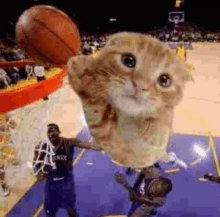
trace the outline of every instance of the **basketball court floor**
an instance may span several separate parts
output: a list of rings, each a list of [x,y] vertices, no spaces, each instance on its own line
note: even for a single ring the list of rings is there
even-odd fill
[[[184,98],[175,111],[175,115],[173,129],[174,134],[171,138],[171,149],[176,153],[178,157],[186,162],[189,166],[188,171],[182,171],[171,165],[162,164],[166,172],[167,177],[171,178],[174,187],[168,198],[167,203],[158,210],[158,217],[203,216],[219,216],[220,210],[219,204],[220,196],[220,189],[218,184],[207,182],[201,179],[204,174],[210,172],[220,176],[219,164],[220,122],[220,118],[218,114],[220,110],[220,88],[218,87],[220,82],[220,44],[215,43],[194,43],[192,51],[189,51],[188,58],[188,62],[195,66],[195,70],[192,71],[195,82],[187,84]],[[51,121],[59,124],[64,137],[77,137],[84,140],[89,140],[90,136],[89,132],[81,120],[82,109],[80,101],[76,94],[71,89],[66,78],[63,87],[53,94],[49,96],[49,101],[40,101],[23,108],[17,110],[16,112],[20,119],[19,131],[15,133],[16,143],[20,151],[21,161],[20,167],[16,169],[8,169],[8,180],[12,187],[12,192],[9,197],[0,200],[1,208],[0,216],[35,217],[41,217],[45,216],[42,205],[43,201],[44,186],[43,182],[36,182],[27,163],[32,160],[34,144],[38,141],[46,136],[45,125]],[[124,189],[114,181],[113,175],[117,171],[125,173],[125,168],[120,167],[112,163],[110,158],[104,153],[89,150],[88,151],[77,149],[74,165],[75,182],[77,197],[77,208],[80,216],[88,217],[109,216],[125,216],[131,208],[131,204],[128,199],[128,195]],[[202,157],[193,151],[195,143],[206,151],[206,156]],[[137,175],[131,175],[127,177],[129,182],[133,184]],[[57,216],[67,216],[64,210],[61,209]]]

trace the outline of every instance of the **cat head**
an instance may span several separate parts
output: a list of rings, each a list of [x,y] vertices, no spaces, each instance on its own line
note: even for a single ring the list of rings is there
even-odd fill
[[[152,37],[141,34],[124,32],[112,35],[109,39],[105,47],[95,56],[80,56],[71,58],[67,63],[70,83],[76,92],[83,91],[93,97],[104,98],[120,112],[126,115],[132,116],[151,117],[157,116],[165,112],[174,108],[182,98],[184,85],[187,80],[190,80],[190,77],[183,62],[178,57],[167,45]]]

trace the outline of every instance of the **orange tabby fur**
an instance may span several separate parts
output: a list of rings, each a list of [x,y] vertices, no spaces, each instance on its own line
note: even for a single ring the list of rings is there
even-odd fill
[[[84,55],[73,57],[68,61],[68,73],[71,86],[81,99],[89,128],[96,141],[111,158],[116,162],[124,166],[137,168],[144,167],[151,165],[159,160],[168,160],[166,149],[169,141],[169,135],[172,128],[172,124],[174,107],[179,103],[183,95],[184,84],[187,80],[188,74],[183,63],[177,56],[167,45],[152,37],[136,33],[128,33],[124,32],[115,34],[110,37],[106,45],[96,57]],[[131,53],[135,58],[136,63],[134,67],[129,67],[121,60],[123,54]],[[164,88],[159,84],[158,77],[165,72],[169,77],[171,82],[171,86]]]

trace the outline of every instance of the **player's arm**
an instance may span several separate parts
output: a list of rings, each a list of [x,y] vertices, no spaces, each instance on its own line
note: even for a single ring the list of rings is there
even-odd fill
[[[93,143],[87,141],[83,141],[76,138],[70,138],[72,139],[68,139],[68,142],[70,146],[73,146],[85,149],[90,149],[98,151],[101,151],[102,149],[101,147]]]
[[[125,176],[124,175],[119,173],[115,173],[115,180],[120,184],[130,193],[130,197],[131,199],[139,202],[142,203],[146,204],[150,206],[157,206],[155,207],[163,206],[165,204],[166,198],[162,197],[157,197],[153,199],[152,200],[147,197],[142,196],[140,193],[136,193],[132,187],[131,187],[127,181]]]
[[[40,172],[36,175],[37,181],[44,181],[42,180],[46,179],[46,177],[47,177],[45,173],[41,172]]]
[[[147,205],[152,206],[159,207],[164,205],[166,201],[166,198],[164,197],[156,197],[152,199],[149,199],[149,198],[145,196],[146,197],[142,196],[139,196],[138,202],[139,201],[141,203],[143,203]]]
[[[117,182],[123,186],[130,194],[130,198],[135,199],[136,199],[137,194],[136,194],[135,190],[131,187],[127,181],[125,176],[124,175],[117,172],[116,172],[114,176],[114,177],[116,181]]]

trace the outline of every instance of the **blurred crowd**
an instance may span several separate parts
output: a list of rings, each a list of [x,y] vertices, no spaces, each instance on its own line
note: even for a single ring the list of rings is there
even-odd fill
[[[8,86],[12,84],[17,84],[18,81],[22,79],[26,79],[27,77],[27,73],[25,69],[26,68],[20,68],[14,67],[12,68],[0,68],[0,89],[6,88]],[[20,49],[18,45],[10,46],[9,46],[3,42],[0,42],[0,62],[4,62],[19,61],[27,58],[27,57],[24,52]]]
[[[95,33],[93,34],[83,33],[82,35],[81,33],[82,52],[84,55],[91,54],[95,52],[104,46],[105,46],[107,40],[110,34],[104,33],[106,34],[99,34]]]
[[[209,31],[204,31],[193,29],[189,29],[185,30],[181,29],[177,30],[177,29],[172,30],[164,29],[155,29],[148,32],[148,34],[149,34],[161,40],[161,41],[168,42],[168,41],[173,42],[183,41],[186,42],[220,42],[220,31],[211,32]]]
[[[0,40],[0,89],[5,89],[9,87],[11,87],[11,85],[16,85],[19,81],[24,80],[28,80],[30,77],[35,76],[38,80],[38,76],[35,69],[38,67],[39,69],[39,66],[33,66],[26,65],[25,67],[8,67],[10,68],[1,67],[1,63],[3,66],[5,62],[21,61],[27,59],[28,59],[28,57],[22,49],[15,43],[8,43],[4,40]],[[45,77],[41,75],[44,72],[41,72],[40,77]]]
[[[155,26],[155,28],[149,31],[144,33],[152,36],[155,37],[164,42],[216,42],[220,42],[220,31],[212,31],[199,30],[195,28],[177,29],[169,28],[163,27],[165,28],[156,28]],[[83,54],[91,54],[97,51],[106,44],[106,40],[107,41],[110,34],[98,34],[96,33],[92,34],[88,34],[84,33],[81,35],[82,45],[82,50]]]
[[[161,28],[156,27],[145,33],[153,36],[164,42],[190,42],[188,43],[195,42],[220,42],[220,31],[213,31],[197,30],[199,29],[192,26],[185,28],[169,28],[169,26],[165,27]],[[108,39],[111,34],[109,33],[92,33],[83,32],[81,35],[81,43],[82,53],[86,55],[92,54],[97,52],[101,48],[105,45]],[[6,88],[12,84],[17,84],[18,81],[22,79],[27,79],[30,68],[26,67],[22,68],[13,67],[13,68],[0,68],[0,89]],[[13,61],[19,61],[28,58],[25,53],[15,42],[11,43],[7,43],[3,40],[0,40],[0,62]]]

